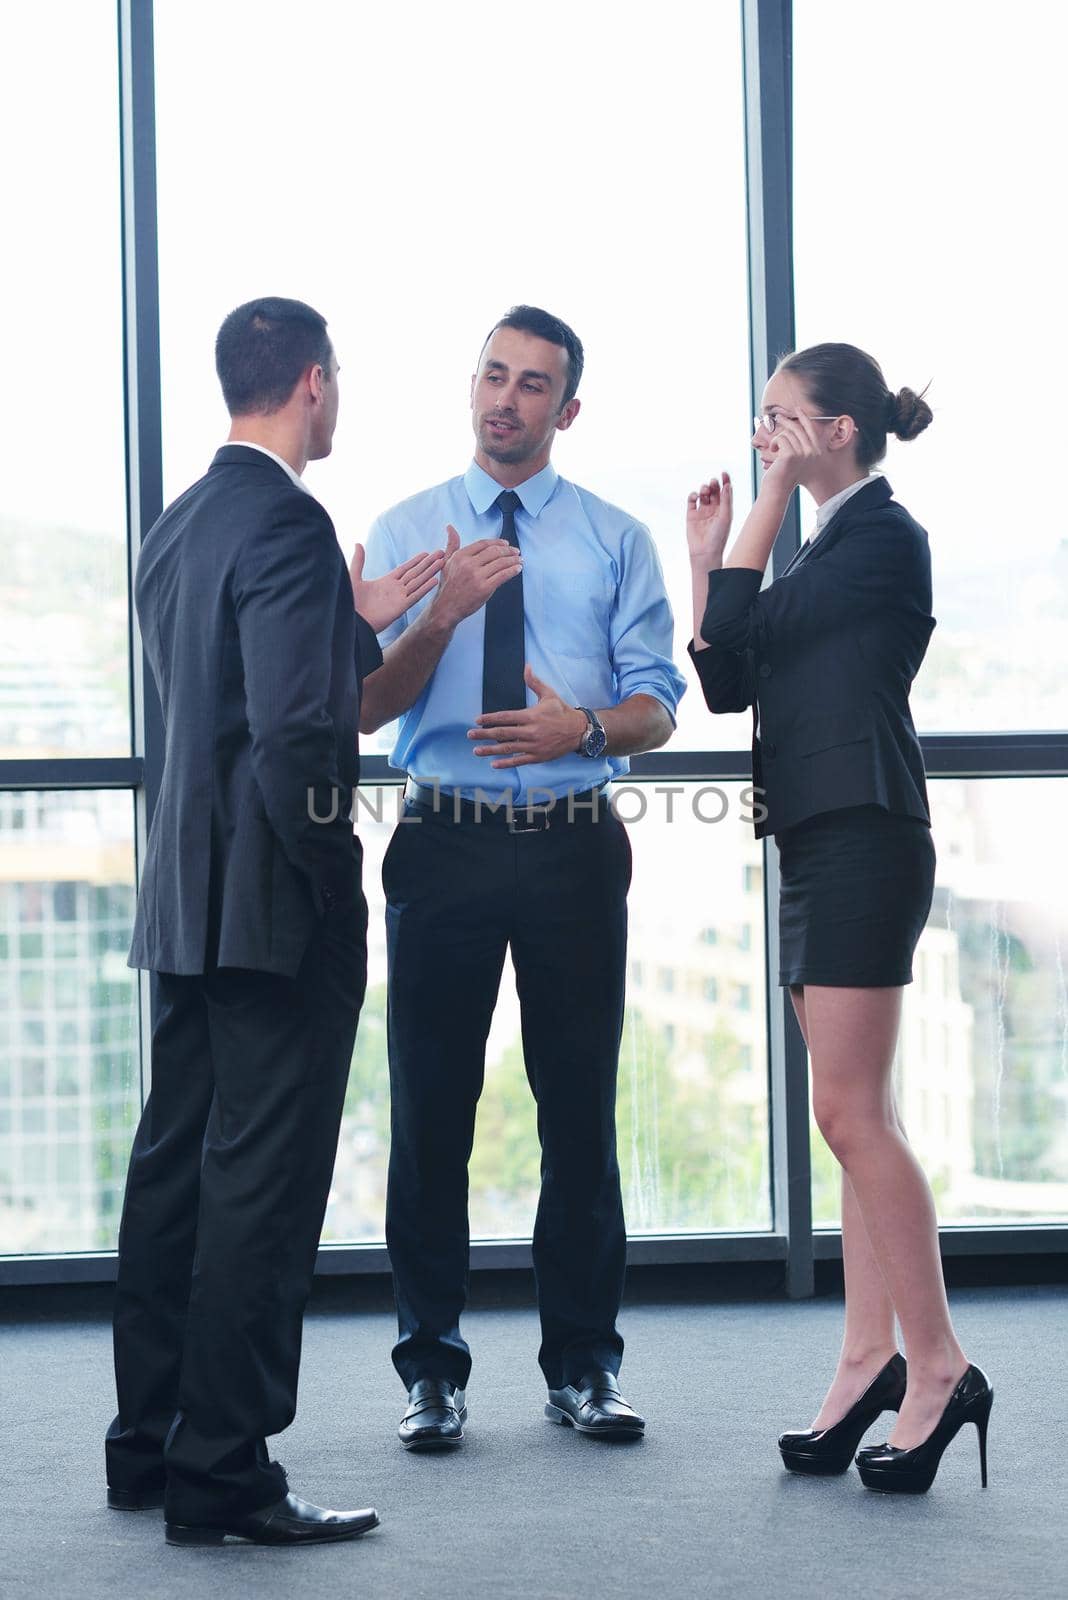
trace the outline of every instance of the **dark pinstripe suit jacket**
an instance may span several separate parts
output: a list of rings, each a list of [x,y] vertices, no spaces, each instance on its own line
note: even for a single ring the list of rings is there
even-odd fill
[[[213,962],[293,976],[318,919],[350,907],[359,890],[359,850],[351,823],[352,791],[357,779],[360,677],[382,661],[373,631],[355,614],[346,566],[330,518],[318,501],[295,486],[280,466],[258,450],[230,444],[219,450],[206,474],[165,511],[144,539],[136,570],[135,597],[144,646],[161,699],[166,733],[163,781],[150,829],[129,965],[182,974],[203,973]]]

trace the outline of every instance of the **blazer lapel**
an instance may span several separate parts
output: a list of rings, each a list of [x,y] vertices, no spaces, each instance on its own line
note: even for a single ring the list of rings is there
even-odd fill
[[[785,577],[804,561],[810,553],[814,540],[808,540],[800,546],[785,569],[779,577]]]
[[[880,476],[853,495],[844,503],[820,532],[800,548],[780,577],[784,577],[798,568],[814,551],[821,554],[835,542],[844,530],[852,513],[864,513],[889,502],[892,497],[892,490],[884,476]]]

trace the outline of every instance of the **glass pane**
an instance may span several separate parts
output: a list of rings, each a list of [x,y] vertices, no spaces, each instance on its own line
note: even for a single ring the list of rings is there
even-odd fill
[[[795,6],[795,262],[799,343],[847,339],[876,355],[891,386],[929,387],[935,423],[907,446],[892,439],[885,468],[896,493],[930,533],[938,623],[912,702],[921,730],[1048,729],[1068,727],[1068,678],[1064,671],[1064,618],[1068,607],[1068,561],[1063,512],[1050,490],[1060,371],[1050,341],[1050,308],[1060,300],[1066,265],[1061,208],[1050,196],[1054,153],[1063,149],[1062,64],[1068,44],[1068,9],[1037,0],[980,9],[898,0],[891,25],[873,28],[873,8],[843,0]]]
[[[122,756],[130,752],[128,637],[116,11],[114,0],[44,0],[37,4],[4,7],[0,78],[0,146],[18,156],[4,163],[5,298],[12,313],[4,321],[4,356],[7,379],[0,389],[0,429],[7,466],[0,487],[0,538],[5,556],[0,591],[0,759],[63,755]]]
[[[629,1232],[644,1233],[752,1230],[770,1228],[769,1200],[763,849],[754,839],[745,785],[726,783],[719,785],[632,785],[617,794],[618,814],[630,820],[635,866],[630,901],[628,1001],[619,1088],[618,1136]]]
[[[635,1234],[756,1230],[770,1228],[762,852],[754,840],[740,784],[692,786],[617,786],[618,812],[630,825],[635,867],[630,899],[628,1001],[619,1077],[617,1128],[628,1232]],[[385,1022],[386,970],[381,863],[396,817],[396,788],[361,790],[360,830],[365,850],[365,886],[371,911],[368,994],[360,1023],[325,1234],[328,1241],[382,1239],[389,1123]],[[534,1105],[523,1070],[519,1012],[512,969],[507,962],[488,1046],[486,1082],[479,1108],[471,1178],[471,1225],[473,1238],[529,1238],[537,1204],[539,1156]]]
[[[677,620],[678,652],[690,636],[690,595],[683,529],[685,497],[710,471],[731,470],[745,514],[750,479],[746,243],[739,9],[689,0],[658,9],[655,28],[640,9],[590,7],[549,0],[536,13],[488,12],[474,0],[371,7],[321,0],[294,25],[288,0],[156,0],[156,32],[165,475],[168,497],[198,477],[228,427],[211,360],[216,328],[231,307],[262,293],[291,293],[312,302],[328,317],[343,370],[341,420],[333,457],[309,469],[308,484],[330,509],[347,552],[380,511],[415,491],[464,470],[472,452],[467,384],[489,326],[515,301],[543,304],[572,323],[587,347],[582,414],[553,452],[558,469],[649,524],[659,545]],[[694,682],[681,706],[678,748],[749,747],[747,719],[708,716]],[[280,109],[300,83],[315,85],[315,151],[296,139]],[[242,149],[254,127],[257,159],[241,163],[240,182],[204,183],[222,151]],[[687,92],[684,63],[714,63],[714,93]],[[189,117],[189,84],[197,84],[197,117]],[[213,270],[202,271],[206,239]]]
[[[934,1188],[940,1219],[947,1223],[1068,1220],[1068,859],[1059,843],[1068,795],[1068,779],[992,779],[979,781],[938,780],[931,784],[934,836],[938,857],[934,904],[914,962],[914,983],[906,988],[904,1018],[896,1066],[900,1109],[911,1140]],[[818,1225],[831,1225],[840,1217],[835,1164],[817,1131],[813,1130],[814,1216]]]
[[[140,1106],[138,977],[126,966],[135,900],[132,796],[124,791],[0,793],[0,1164],[0,1253],[43,1253],[115,1249],[127,1161]]]

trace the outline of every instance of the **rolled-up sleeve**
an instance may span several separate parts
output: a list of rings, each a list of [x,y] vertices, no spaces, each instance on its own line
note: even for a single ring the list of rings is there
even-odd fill
[[[620,702],[640,693],[650,695],[663,704],[673,719],[687,684],[673,658],[674,621],[656,549],[648,529],[636,523],[624,533],[621,549],[621,567],[610,622],[609,643],[617,696]]]

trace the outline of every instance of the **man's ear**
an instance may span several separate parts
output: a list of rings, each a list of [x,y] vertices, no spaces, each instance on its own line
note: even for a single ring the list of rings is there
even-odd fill
[[[570,427],[578,415],[581,408],[581,401],[576,397],[570,400],[562,409],[559,415],[556,426],[558,430],[565,431]]]
[[[307,376],[308,391],[314,404],[321,404],[323,400],[323,391],[326,380],[324,369],[321,364],[315,364],[310,367]]]
[[[477,373],[471,375],[470,383],[469,400],[471,409],[474,410],[475,396],[475,387],[477,380]]]

